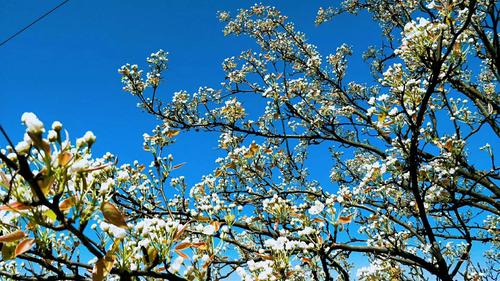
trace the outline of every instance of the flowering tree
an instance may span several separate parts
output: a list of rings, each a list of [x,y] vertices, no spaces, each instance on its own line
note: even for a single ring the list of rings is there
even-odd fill
[[[138,163],[118,166],[112,154],[93,159],[91,150],[96,138],[89,131],[73,145],[58,121],[46,135],[43,123],[31,112],[21,117],[27,129],[24,139],[15,146],[2,130],[10,144],[0,155],[1,215],[2,258],[0,276],[15,280],[157,280],[221,280],[226,279],[265,280],[499,280],[500,176],[492,146],[487,141],[497,144],[500,135],[498,81],[500,77],[499,8],[496,1],[345,1],[338,7],[320,8],[315,22],[319,25],[343,13],[356,14],[366,9],[381,26],[384,45],[368,48],[363,56],[370,64],[375,82],[369,85],[344,80],[351,48],[342,44],[335,53],[324,57],[277,9],[260,5],[239,11],[233,18],[227,11],[219,14],[226,35],[247,35],[258,43],[258,52],[246,51],[222,62],[226,77],[220,89],[200,88],[196,93],[176,92],[168,102],[157,95],[168,60],[165,51],[154,52],[147,60],[149,69],[145,77],[137,65],[126,65],[119,69],[125,90],[138,98],[142,109],[161,121],[151,134],[144,134],[144,147],[155,159],[148,167]],[[168,179],[171,171],[180,167],[165,151],[178,133],[189,130],[220,132],[219,147],[227,156],[217,159],[215,170],[191,188],[182,177]],[[328,146],[331,154],[329,188],[312,177],[307,155],[313,146]],[[250,99],[263,106],[261,112],[250,112],[243,101]],[[167,187],[177,191],[173,197],[166,194]],[[472,161],[471,154],[479,155],[480,161]]]

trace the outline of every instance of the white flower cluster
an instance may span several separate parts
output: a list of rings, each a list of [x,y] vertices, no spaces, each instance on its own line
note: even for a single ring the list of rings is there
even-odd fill
[[[171,262],[169,267],[169,271],[173,273],[177,273],[180,269],[182,265],[184,260],[182,256],[179,256]]]
[[[298,235],[301,236],[307,236],[313,234],[314,234],[318,231],[317,230],[312,228],[313,227],[305,226],[307,227],[303,227],[305,228],[297,232]]]
[[[109,178],[103,183],[101,183],[99,190],[99,194],[101,195],[105,195],[112,191],[114,186],[116,184],[114,179],[110,178]]]
[[[27,128],[27,132],[35,134],[40,134],[44,132],[45,131],[43,123],[42,123],[34,113],[30,112],[26,112],[22,114],[21,120],[25,125]]]
[[[315,204],[311,206],[308,211],[310,215],[317,215],[321,213],[325,207],[325,206],[321,201],[317,200],[313,203]]]
[[[125,237],[127,232],[126,231],[124,228],[121,228],[109,223],[102,221],[99,224],[99,226],[103,232],[105,232],[111,236],[115,238],[120,239]]]
[[[166,239],[174,233],[178,231],[181,226],[178,221],[170,220],[165,221],[165,220],[157,218],[147,218],[137,223],[134,227],[134,232],[142,237],[142,241],[139,241],[139,246],[148,246],[152,242],[158,241],[162,241]]]
[[[92,131],[87,131],[84,135],[83,137],[77,139],[76,143],[77,145],[77,147],[81,147],[85,145],[87,145],[90,147],[96,140],[96,138]]]
[[[220,109],[221,117],[226,119],[230,121],[232,121],[244,118],[246,115],[245,110],[242,105],[237,99],[233,98],[233,99],[228,100],[225,102],[225,106],[224,106]]]
[[[266,280],[277,280],[276,276],[273,273],[273,268],[274,262],[271,260],[266,260],[260,261],[248,260],[247,265],[249,270],[252,274],[245,271],[242,267],[237,267],[236,271],[242,281]]]
[[[15,149],[17,152],[18,153],[22,154],[22,155],[27,153],[29,151],[30,147],[32,144],[33,143],[31,138],[26,132],[24,135],[23,141],[19,142],[15,147]]]
[[[380,272],[384,270],[384,268],[381,264],[379,260],[376,260],[373,262],[368,266],[359,268],[357,271],[356,275],[356,279],[359,280],[380,280],[378,279],[380,276]]]
[[[309,244],[303,241],[293,240],[289,240],[287,237],[281,236],[276,239],[271,238],[265,241],[264,244],[267,248],[269,248],[273,251],[290,251],[298,249],[303,250],[305,250],[310,249],[314,247],[314,244],[310,243]]]

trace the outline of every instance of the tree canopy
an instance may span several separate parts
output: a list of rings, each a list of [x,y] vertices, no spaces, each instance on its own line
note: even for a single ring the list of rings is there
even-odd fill
[[[144,148],[155,159],[150,163],[118,164],[116,156],[110,153],[97,157],[91,153],[97,139],[90,131],[74,142],[59,121],[45,127],[34,113],[26,112],[21,119],[27,129],[22,141],[15,144],[2,128],[8,146],[0,152],[0,238],[1,248],[0,277],[6,280],[436,280],[499,280],[500,173],[495,157],[500,137],[498,81],[500,77],[499,4],[493,0],[433,1],[350,0],[317,10],[316,24],[335,24],[335,16],[369,14],[382,29],[380,46],[367,46],[362,56],[371,69],[372,83],[362,83],[346,79],[349,58],[354,55],[350,45],[339,45],[335,53],[324,55],[276,8],[258,4],[236,12],[219,12],[226,36],[249,36],[257,45],[221,62],[226,76],[218,87],[202,87],[195,93],[181,91],[168,95],[160,91],[169,56],[163,49],[148,56],[145,67],[127,64],[119,69],[125,91],[137,98],[141,109],[159,121],[157,127],[144,136]],[[171,171],[186,168],[167,152],[177,135],[186,131],[215,132],[219,135],[218,148],[225,156],[215,160],[214,170],[191,187],[183,177],[170,178]],[[311,171],[320,168],[309,163],[310,152],[315,146],[328,148],[330,161],[322,165],[330,170],[330,183],[321,183]]]

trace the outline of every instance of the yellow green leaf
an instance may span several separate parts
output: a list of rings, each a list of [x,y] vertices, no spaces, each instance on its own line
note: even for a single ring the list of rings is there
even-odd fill
[[[50,209],[45,212],[44,213],[45,216],[51,221],[55,221],[57,217],[55,213],[51,210]]]

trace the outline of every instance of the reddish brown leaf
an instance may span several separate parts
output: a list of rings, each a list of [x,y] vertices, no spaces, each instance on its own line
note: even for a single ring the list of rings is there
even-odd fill
[[[156,272],[161,272],[166,270],[166,268],[165,267],[161,267],[157,269],[156,268]]]
[[[267,260],[273,260],[273,257],[268,255],[258,254],[256,255],[259,255],[262,259]]]
[[[309,258],[303,257],[302,260],[304,263],[310,263],[311,261],[311,259]]]
[[[33,207],[20,202],[13,202],[2,206],[0,206],[0,210],[3,211],[16,211],[27,210],[32,208]]]
[[[184,249],[192,246],[192,244],[188,242],[184,242],[179,244],[175,247],[175,250],[182,250]]]
[[[202,250],[206,250],[208,248],[208,244],[205,242],[195,242],[197,243],[192,243],[192,247]]]
[[[12,242],[17,241],[25,237],[26,235],[23,231],[19,230],[18,230],[11,233],[0,236],[0,241],[1,243]]]
[[[30,250],[35,243],[35,239],[26,239],[22,241],[16,246],[15,252],[15,256],[18,256]]]
[[[112,204],[108,202],[103,202],[101,206],[101,210],[104,216],[105,220],[114,225],[122,228],[127,229],[128,227],[126,223],[124,215],[120,212],[118,208]]]
[[[349,216],[340,216],[339,215],[338,222],[342,224],[346,224],[351,222],[352,215],[347,215]]]
[[[188,163],[186,162],[184,162],[173,166],[172,169],[173,170],[177,169],[185,165],[186,164]]]
[[[178,250],[175,250],[176,253],[180,256],[185,259],[189,259],[189,257],[187,255],[182,252]]]
[[[184,232],[188,225],[188,223],[187,223],[181,227],[177,232],[174,237],[173,240],[176,241],[180,238],[181,234]]]
[[[74,196],[72,196],[62,201],[59,205],[59,209],[62,211],[66,211],[70,209],[71,207],[75,205],[76,200]]]

